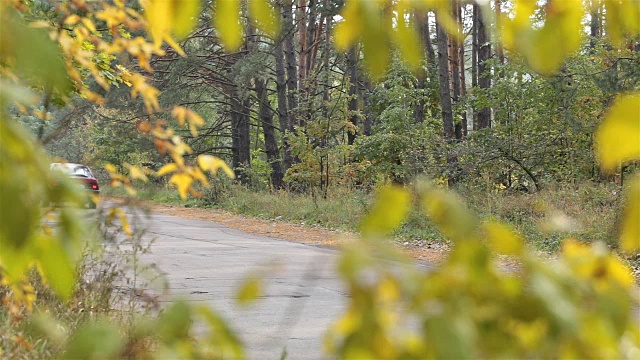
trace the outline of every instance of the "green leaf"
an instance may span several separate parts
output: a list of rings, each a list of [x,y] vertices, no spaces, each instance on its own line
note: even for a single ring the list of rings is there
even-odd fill
[[[221,358],[227,358],[224,356],[230,354],[229,358],[238,359],[244,359],[245,357],[243,344],[240,339],[221,317],[209,308],[210,307],[202,306],[197,308],[198,312],[202,315],[205,321],[209,325],[210,335],[210,343],[219,349],[221,353]]]
[[[640,175],[636,175],[634,179],[630,182],[626,191],[626,202],[623,214],[623,221],[620,230],[620,245],[624,252],[632,253],[637,252],[640,248]]]
[[[214,21],[215,21],[215,26],[221,40],[227,52],[232,52],[238,50],[242,42],[243,34],[242,28],[240,24],[240,2],[237,0],[216,0],[216,5]]]
[[[42,274],[47,282],[60,298],[67,301],[71,296],[73,292],[75,283],[75,262],[64,249],[63,245],[59,239],[46,236],[40,236],[35,243],[38,261]]]
[[[514,255],[520,254],[523,251],[524,241],[520,236],[507,226],[498,222],[493,221],[484,225],[484,230],[486,231],[488,239],[492,249],[501,254]]]
[[[426,334],[433,342],[438,358],[445,359],[468,359],[477,358],[477,355],[473,353],[474,344],[476,335],[474,325],[470,320],[464,317],[464,314],[454,314],[450,312],[438,316],[434,316],[428,319],[425,323],[425,330]]]
[[[411,201],[411,193],[406,189],[399,186],[388,186],[381,189],[377,196],[373,207],[360,225],[360,230],[362,235],[367,238],[380,237],[387,235],[400,226],[407,216],[410,209]]]
[[[190,329],[191,328],[192,318],[191,310],[186,302],[182,301],[177,301],[164,311],[159,320],[157,331],[160,337],[165,343],[169,344],[173,342],[188,338]]]
[[[477,222],[474,216],[470,213],[461,199],[453,193],[440,190],[427,190],[422,197],[422,207],[430,218],[438,227],[442,233],[453,240],[469,240],[474,236],[473,233],[477,226]]]
[[[0,59],[3,64],[9,62],[14,63],[16,72],[36,84],[43,86],[48,89],[53,89],[65,95],[73,89],[73,85],[67,75],[62,53],[57,44],[50,39],[45,29],[38,29],[26,26],[15,12],[9,9],[3,9],[0,15],[0,23],[2,23],[2,31],[0,31]]]
[[[15,122],[0,119],[0,188],[2,192],[0,196],[0,248],[5,249],[9,246],[13,249],[19,249],[24,247],[32,237],[39,223],[40,208],[38,203],[44,195],[42,184],[37,182],[36,179],[42,178],[42,173],[32,157],[33,148],[29,145],[27,135],[19,128]]]
[[[550,1],[544,5],[540,5],[528,0],[516,2],[514,10],[515,16],[503,14],[500,20],[503,25],[501,35],[505,46],[517,51],[523,55],[534,70],[542,74],[552,74],[558,70],[566,58],[579,50],[581,41],[583,8],[580,3],[573,1]],[[544,10],[540,9],[540,13],[545,15],[544,23],[541,27],[538,20],[532,20],[537,6],[544,6]]]
[[[108,320],[102,319],[95,322],[90,322],[78,328],[75,334],[62,358],[67,359],[83,359],[100,360],[115,359],[120,357],[120,353],[123,348],[123,343],[117,326]]]
[[[243,283],[238,290],[236,296],[237,301],[241,305],[248,305],[255,301],[262,293],[262,288],[261,279],[257,277],[252,276],[244,280]]]
[[[599,127],[595,135],[596,153],[599,159],[602,170],[611,173],[617,170],[619,165],[635,160],[640,159],[640,93],[632,93],[634,94],[622,95],[617,98],[609,110],[608,114],[603,122]]]

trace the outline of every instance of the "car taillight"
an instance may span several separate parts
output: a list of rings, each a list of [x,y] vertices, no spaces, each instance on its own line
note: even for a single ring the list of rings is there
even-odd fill
[[[98,189],[98,185],[96,184],[92,184],[91,187],[92,189],[97,190]]]

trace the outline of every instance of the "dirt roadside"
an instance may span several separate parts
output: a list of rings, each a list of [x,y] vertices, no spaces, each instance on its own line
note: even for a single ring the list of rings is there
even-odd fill
[[[215,209],[193,208],[188,208],[180,206],[144,201],[143,206],[151,211],[174,216],[217,223],[252,234],[323,246],[337,247],[346,242],[356,239],[357,234],[350,232],[330,230],[315,226],[302,225],[275,219],[264,219],[240,215],[225,211]],[[426,242],[418,245],[409,244],[399,245],[402,251],[414,259],[434,263],[440,263],[447,255],[449,250],[446,246],[430,244]],[[122,199],[109,197],[109,201],[121,202]]]

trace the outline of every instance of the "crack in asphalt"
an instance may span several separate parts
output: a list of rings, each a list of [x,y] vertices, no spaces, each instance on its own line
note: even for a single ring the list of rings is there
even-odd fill
[[[183,239],[198,242],[217,244],[223,246],[224,246],[235,248],[246,249],[250,248],[246,246],[235,245],[226,243],[221,243],[218,241],[214,240],[210,240],[191,238],[184,236],[180,236],[168,234],[167,233],[157,232],[147,230],[146,232],[157,236],[165,236],[178,239]]]

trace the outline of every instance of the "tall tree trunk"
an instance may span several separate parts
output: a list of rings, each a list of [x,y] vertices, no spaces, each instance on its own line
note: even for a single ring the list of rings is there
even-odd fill
[[[323,75],[322,79],[323,85],[322,96],[322,120],[326,123],[328,129],[330,115],[329,111],[330,93],[330,78],[331,72],[330,65],[331,43],[330,38],[332,18],[332,14],[329,13],[330,0],[324,0],[325,14],[324,20],[325,22],[325,33],[322,56],[323,66]],[[321,190],[324,198],[327,198],[329,183],[329,153],[327,152],[321,159],[320,180]],[[328,145],[328,139],[329,133],[326,131],[322,133],[321,147],[326,148]]]
[[[265,146],[265,152],[267,156],[267,160],[271,167],[271,181],[273,188],[277,190],[283,187],[283,180],[284,174],[280,163],[279,154],[273,123],[273,114],[268,96],[266,84],[262,79],[257,77],[254,79],[256,95],[259,101],[259,120],[262,126]]]
[[[232,132],[232,163],[236,176],[237,181],[246,185],[249,181],[246,170],[250,165],[250,120],[251,98],[240,93],[240,88],[247,87],[248,84],[240,84],[236,83],[231,92],[230,97],[230,105]],[[243,49],[246,53],[250,53],[255,45],[255,39],[252,38],[254,34],[254,30],[250,23],[247,24],[245,41]]]
[[[364,115],[363,124],[363,135],[368,136],[372,135],[372,129],[374,122],[373,112],[371,111],[370,100],[370,96],[373,91],[372,84],[368,78],[364,80],[364,85],[361,94],[363,101],[363,111]]]
[[[418,19],[420,26],[420,30],[426,53],[427,64],[435,68],[437,61],[431,37],[431,32],[429,18],[429,12],[425,13],[422,13]]]
[[[460,42],[455,38],[450,38],[449,41],[450,44],[449,49],[449,59],[451,71],[453,95],[453,103],[456,104],[460,101],[460,90],[461,86],[460,81],[460,66],[459,53]],[[454,130],[456,140],[462,140],[463,134],[462,123],[459,121],[454,121]],[[457,1],[453,1],[453,18],[457,21],[460,8]]]
[[[600,36],[601,22],[601,18],[599,12],[599,6],[594,8],[594,2],[595,1],[591,0],[591,4],[592,8],[590,14],[591,18],[590,23],[590,47],[593,53],[596,46],[597,40]]]
[[[287,88],[284,61],[283,39],[280,39],[274,49],[276,81],[277,107],[280,133],[282,137],[283,159],[283,168],[282,172],[285,173],[292,166],[292,158],[290,150],[290,144],[288,138],[290,132],[289,119],[289,112],[287,104]]]
[[[296,57],[294,45],[294,28],[292,12],[292,0],[283,0],[282,10],[283,18],[284,53],[286,62],[287,82],[287,93],[288,115],[289,119],[288,123],[290,132],[295,133],[295,127],[297,124],[296,114],[298,110],[298,105],[296,96],[298,91],[297,84],[298,79]]]
[[[306,13],[307,7],[307,0],[298,0],[298,5],[296,18],[298,38],[298,58],[299,62],[298,67],[298,76],[299,74],[298,83],[298,88],[302,89],[304,81],[306,77],[306,59],[305,52],[306,54],[307,36],[307,17]]]
[[[495,0],[495,7],[496,23],[499,28],[500,24],[500,20],[502,12],[501,9],[502,4],[502,0]],[[496,51],[500,64],[504,65],[505,63],[505,58],[503,48],[499,41],[496,45]]]
[[[315,0],[309,0],[308,5],[309,11],[306,32],[306,41],[304,49],[304,55],[306,59],[305,61],[304,80],[308,78],[315,64],[315,56],[317,55],[318,41],[318,30],[322,31],[322,25],[318,26],[317,11],[318,6]]]
[[[491,88],[491,69],[489,63],[491,56],[491,45],[489,39],[489,30],[482,15],[482,8],[478,8],[478,16],[477,18],[478,24],[478,86],[480,90],[487,91]],[[478,111],[477,121],[478,123],[477,129],[491,128],[491,110],[488,106]]]
[[[471,71],[471,85],[474,89],[478,87],[478,21],[479,11],[478,9],[479,5],[475,3],[473,4],[472,27],[472,43],[471,64],[472,62]],[[477,112],[474,107],[472,114],[473,114],[473,130],[478,130],[478,125]]]
[[[449,152],[448,148],[455,138],[451,97],[449,72],[448,43],[448,37],[444,29],[436,22],[438,50],[439,79],[440,99],[442,114],[444,137],[447,143],[447,150],[448,180],[449,186],[453,186],[456,181],[454,173],[457,162],[457,158]]]
[[[441,105],[443,124],[444,135],[447,141],[451,140],[455,138],[451,97],[449,73],[448,44],[448,37],[444,29],[436,22],[437,32],[438,54],[439,76],[440,101]]]
[[[311,84],[310,74],[315,63],[315,55],[317,55],[317,43],[316,39],[318,35],[317,30],[323,26],[317,27],[317,5],[315,0],[309,0],[307,4],[309,12],[306,16],[307,24],[306,28],[302,29],[304,34],[301,33],[301,47],[299,57],[300,66],[299,67],[299,77],[300,81],[298,85],[302,92],[302,102],[305,109],[304,113],[300,114],[299,121],[301,127],[304,127],[307,121],[311,120],[313,110],[311,94],[314,90],[316,83]],[[301,3],[307,0],[300,0]]]
[[[350,113],[350,121],[354,129],[350,129],[347,133],[348,143],[351,146],[354,142],[357,134],[358,124],[358,72],[358,65],[359,51],[356,44],[347,54],[347,70],[349,74],[350,85],[348,93],[349,96],[348,109]]]
[[[459,53],[458,57],[459,61],[460,77],[459,85],[460,85],[459,91],[460,99],[464,98],[467,93],[466,79],[465,62],[465,44],[466,36],[463,37],[459,43]],[[461,123],[462,127],[462,137],[466,137],[468,133],[467,114],[466,109],[462,113]],[[464,35],[463,23],[463,12],[466,8],[466,5],[459,5],[458,12],[458,22],[462,28],[462,34]]]
[[[418,83],[417,82],[418,99],[415,101],[413,114],[415,123],[422,123],[425,118],[425,109],[426,101],[425,97],[426,79],[430,75],[430,71],[434,68],[435,56],[430,37],[429,20],[428,13],[416,11],[413,15],[414,19],[418,25],[425,50],[425,55],[427,64],[426,69],[421,67],[418,71],[417,77]]]
[[[248,180],[245,169],[250,165],[250,120],[249,111],[251,104],[249,98],[241,100],[240,96],[236,90],[232,97],[230,102],[231,106],[232,144],[232,165],[237,176],[237,180],[243,184],[247,184]]]

